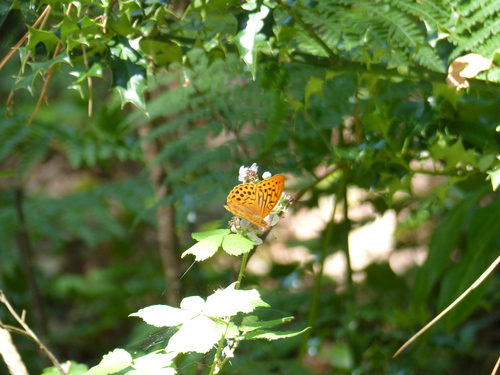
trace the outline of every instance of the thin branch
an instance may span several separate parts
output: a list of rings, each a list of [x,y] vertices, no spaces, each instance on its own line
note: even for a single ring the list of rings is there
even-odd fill
[[[452,303],[444,310],[430,322],[414,335],[402,346],[398,350],[393,356],[394,358],[405,349],[414,341],[438,321],[453,308],[469,294],[473,290],[479,286],[484,280],[495,268],[500,262],[500,255],[488,268],[469,288]]]
[[[28,375],[28,372],[24,363],[17,349],[12,340],[10,333],[7,329],[1,327],[1,321],[0,323],[0,353],[11,375]]]
[[[16,44],[6,55],[2,60],[0,63],[0,69],[1,69],[17,50],[25,41],[28,37],[29,33],[25,33],[24,35]],[[35,22],[33,23],[32,28],[36,28],[43,20],[43,24],[45,24],[45,21],[48,16],[49,15],[51,10],[51,6],[47,5],[46,7]]]
[[[39,347],[46,355],[52,363],[59,371],[62,375],[66,375],[66,373],[59,362],[56,358],[44,344],[39,340],[37,336],[30,328],[25,321],[24,316],[25,312],[22,313],[22,317],[19,316],[10,304],[2,291],[0,291],[0,303],[2,303],[6,306],[10,313],[22,327],[26,333],[32,340],[36,342]]]
[[[500,365],[500,356],[497,360],[496,364],[495,365],[491,374],[492,375],[496,375],[497,372]]]
[[[88,108],[88,116],[92,118],[93,110],[93,87],[92,78],[93,77],[89,76],[87,78],[87,82],[89,91]],[[90,69],[88,59],[87,53],[85,45],[82,45],[82,54],[83,58],[87,71]]]
[[[30,125],[37,113],[40,108],[42,103],[45,99],[47,90],[51,80],[52,74],[54,69],[54,65],[51,65],[48,70],[47,73],[45,82],[42,88],[42,91],[40,95],[34,110],[30,118],[27,123],[27,125]],[[57,57],[61,48],[61,42],[59,41],[56,46],[53,56],[53,59]],[[72,8],[72,4],[70,3],[66,12],[66,16],[68,16]]]

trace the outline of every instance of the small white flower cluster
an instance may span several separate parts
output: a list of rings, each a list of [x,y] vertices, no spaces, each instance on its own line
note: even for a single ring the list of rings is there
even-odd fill
[[[252,182],[258,180],[258,167],[256,163],[254,163],[249,167],[241,166],[239,170],[239,174],[238,181],[245,183]],[[267,172],[265,172],[269,174],[271,173]]]

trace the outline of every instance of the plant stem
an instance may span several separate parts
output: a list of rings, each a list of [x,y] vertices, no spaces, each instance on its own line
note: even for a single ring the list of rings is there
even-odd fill
[[[243,255],[243,256],[239,272],[238,277],[236,284],[235,289],[239,289],[241,285],[242,278],[243,278],[246,265],[248,261],[250,252],[248,252]]]
[[[45,345],[41,342],[37,336],[30,328],[25,322],[24,317],[20,317],[13,308],[10,304],[2,291],[0,291],[0,303],[2,303],[6,306],[10,313],[22,327],[26,333],[32,340],[36,342],[39,347],[46,355],[52,363],[59,371],[62,375],[66,375],[66,373],[59,362],[56,358]],[[2,326],[2,328],[6,329],[6,326]]]
[[[222,350],[229,325],[230,319],[226,322],[226,329],[224,333],[220,339],[217,345],[217,350],[215,355],[214,356],[214,361],[213,361],[209,375],[212,375],[218,373],[221,369],[223,367],[219,367],[219,361],[222,351]]]
[[[357,308],[355,298],[355,294],[353,278],[353,270],[350,255],[349,238],[349,234],[351,230],[351,223],[348,214],[348,208],[349,204],[347,194],[347,188],[350,177],[350,170],[344,168],[344,175],[342,181],[341,195],[339,195],[343,202],[343,225],[342,234],[343,232],[341,247],[346,260],[346,310],[344,322],[347,331],[348,337],[353,354],[355,367],[359,362],[359,354],[356,335],[354,330],[357,325],[356,322],[356,314]]]
[[[221,369],[223,365],[226,361],[221,362],[220,367],[219,365],[222,349],[223,348],[228,327],[229,327],[230,319],[225,322],[226,324],[226,330],[220,339],[217,346],[217,350],[214,356],[214,358],[209,375],[217,374]],[[242,278],[243,278],[246,265],[248,261],[250,252],[246,252],[243,256],[236,284],[234,289],[239,289],[241,285]]]

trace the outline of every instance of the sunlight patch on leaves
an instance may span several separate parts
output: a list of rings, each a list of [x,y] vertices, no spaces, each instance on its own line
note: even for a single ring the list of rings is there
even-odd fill
[[[225,236],[222,243],[222,247],[224,251],[230,255],[238,256],[247,253],[252,250],[255,245],[253,241],[239,234],[230,234]]]
[[[170,327],[182,324],[197,315],[201,311],[173,307],[166,305],[153,305],[142,309],[135,313],[128,315],[142,318],[146,323],[158,327]],[[205,302],[200,297],[187,297],[192,299],[195,298],[200,299],[203,304]]]
[[[202,261],[214,255],[218,250],[227,234],[217,234],[203,239],[182,253],[181,257],[184,257],[189,254],[195,255],[195,261]]]
[[[263,5],[262,5],[259,12],[250,13],[245,29],[241,31],[233,38],[233,41],[237,46],[240,52],[241,57],[248,66],[253,78],[255,79],[257,67],[257,55],[259,47],[265,43],[265,37],[258,34],[264,24],[263,20],[268,14],[270,9]]]
[[[181,326],[179,330],[171,338],[166,348],[167,352],[171,351],[175,352],[184,353],[190,352],[205,353],[209,351],[220,339],[225,330],[225,326],[218,324],[211,319],[205,316],[199,316],[190,320]]]
[[[132,357],[128,352],[123,349],[115,349],[115,350],[103,356],[103,358],[99,364],[95,366],[85,373],[85,375],[103,375],[112,374],[129,367],[132,361]]]
[[[497,170],[488,171],[487,173],[489,176],[491,180],[492,188],[495,192],[497,190],[499,185],[500,185],[500,169],[495,169]]]
[[[262,300],[258,291],[256,290],[236,290],[235,287],[236,283],[233,283],[225,289],[217,291],[207,298],[203,314],[210,316],[217,317],[233,316],[240,312],[247,313],[251,312],[258,307],[269,307],[269,305]]]
[[[136,359],[133,362],[134,370],[127,372],[127,375],[175,375],[177,372],[173,361],[177,354],[178,353],[151,353]]]
[[[189,254],[195,255],[195,260],[200,261],[204,260],[214,255],[220,247],[228,254],[236,256],[246,253],[252,250],[254,246],[254,242],[239,234],[232,233],[227,229],[223,229],[219,230],[205,232],[195,233],[191,236],[198,241],[200,241],[185,251],[181,256],[184,257]]]

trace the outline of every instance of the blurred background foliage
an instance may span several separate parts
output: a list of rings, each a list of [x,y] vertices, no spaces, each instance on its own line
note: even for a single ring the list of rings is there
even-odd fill
[[[446,87],[446,69],[455,58],[473,51],[495,63],[500,6],[497,1],[430,0],[418,3],[411,0],[373,1],[154,1],[17,1],[0,3],[1,93],[6,105],[0,108],[0,287],[17,310],[27,309],[27,320],[60,360],[73,360],[94,366],[109,349],[138,344],[149,332],[127,315],[153,303],[175,303],[187,295],[205,296],[233,281],[239,263],[222,255],[188,269],[190,263],[179,256],[192,242],[190,233],[225,226],[230,216],[223,208],[226,195],[237,182],[238,167],[258,162],[261,171],[286,174],[286,191],[298,200],[255,255],[244,284],[257,287],[276,314],[295,316],[294,327],[312,326],[309,334],[277,343],[242,343],[227,373],[290,374],[349,373],[396,374],[490,373],[499,350],[499,277],[495,273],[427,334],[396,359],[390,359],[401,344],[469,287],[498,255],[500,212],[497,193],[499,77],[495,66],[471,79],[468,91]],[[33,374],[49,365],[32,342],[16,335],[15,342]],[[355,258],[369,254],[386,231],[391,237],[388,251],[356,263]],[[373,231],[369,228],[389,215],[393,220]],[[13,323],[5,309],[0,309],[1,322]],[[7,57],[13,46],[21,40],[13,56]],[[365,240],[354,243],[356,232]]]

